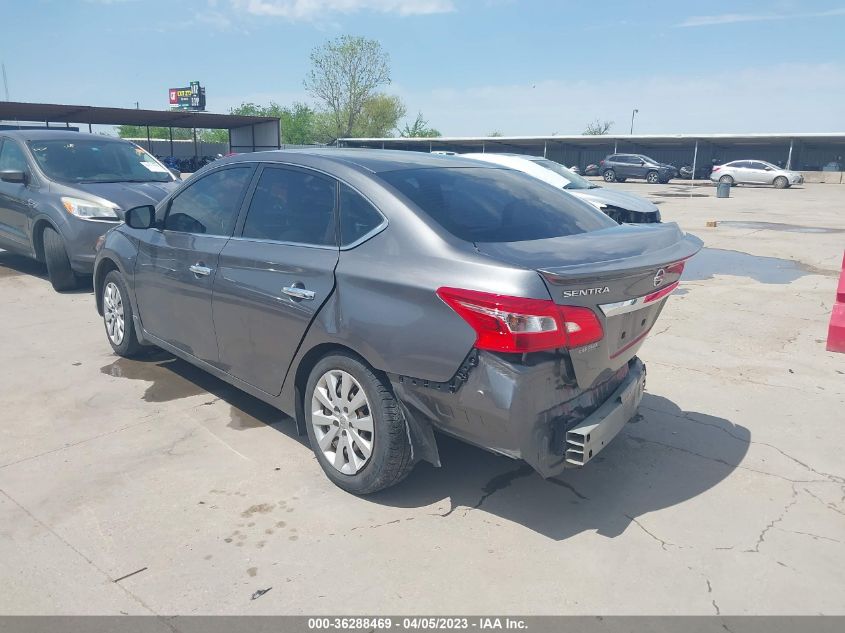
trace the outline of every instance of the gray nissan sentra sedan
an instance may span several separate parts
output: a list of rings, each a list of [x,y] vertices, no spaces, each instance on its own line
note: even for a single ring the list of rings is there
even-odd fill
[[[636,412],[645,384],[645,366],[635,355],[680,279],[685,261],[700,249],[701,241],[680,231],[676,224],[620,225],[560,190],[520,172],[458,157],[376,150],[306,150],[246,154],[211,163],[156,206],[128,209],[125,224],[109,231],[95,262],[95,292],[109,342],[118,355],[134,356],[146,345],[158,346],[292,415],[300,433],[307,433],[320,465],[334,484],[359,495],[397,484],[420,459],[439,465],[435,429],[500,454],[526,461],[545,478],[586,463],[605,447]]]

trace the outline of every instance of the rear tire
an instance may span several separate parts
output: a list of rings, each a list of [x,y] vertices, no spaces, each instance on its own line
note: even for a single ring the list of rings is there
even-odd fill
[[[660,178],[658,172],[654,171],[649,171],[646,175],[646,181],[650,184],[659,184]]]
[[[120,356],[130,358],[137,356],[142,348],[138,340],[134,327],[133,312],[128,290],[122,275],[118,270],[112,270],[106,276],[103,282],[102,292],[103,296],[103,317],[107,338],[114,352]]]
[[[342,353],[327,355],[314,366],[307,382],[304,397],[304,406],[307,431],[311,446],[324,473],[335,485],[352,494],[363,495],[379,491],[399,483],[412,470],[411,447],[404,418],[388,383],[357,357]]]
[[[603,178],[605,182],[611,183],[616,182],[616,175],[614,169],[608,169],[603,172]]]
[[[719,182],[728,184],[732,186],[734,185],[734,180],[731,176],[727,175],[726,175],[719,177]]]
[[[42,241],[44,256],[50,282],[55,290],[60,291],[72,290],[78,287],[79,281],[78,277],[72,270],[63,240],[57,231],[51,227],[46,227],[43,233]]]
[[[773,185],[775,188],[780,189],[787,188],[789,185],[788,179],[783,176],[779,176],[773,180]]]

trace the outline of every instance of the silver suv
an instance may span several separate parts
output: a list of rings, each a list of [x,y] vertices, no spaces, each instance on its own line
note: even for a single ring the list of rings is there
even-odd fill
[[[457,157],[398,151],[360,150],[305,150],[246,154],[213,162],[158,205],[128,209],[125,223],[109,232],[95,263],[95,292],[109,343],[117,354],[131,357],[150,345],[158,346],[288,413],[308,437],[321,468],[336,485],[359,495],[398,483],[419,459],[440,465],[434,429],[527,463],[547,477],[592,460],[635,414],[644,390],[645,367],[635,355],[677,284],[686,260],[701,248],[699,239],[683,234],[676,224],[622,225],[559,189],[520,172]]]

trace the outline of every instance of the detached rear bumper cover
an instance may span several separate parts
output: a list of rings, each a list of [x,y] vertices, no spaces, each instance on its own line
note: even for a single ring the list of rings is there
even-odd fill
[[[455,391],[396,376],[391,377],[395,393],[416,427],[424,426],[426,420],[442,431],[488,450],[526,461],[545,478],[558,475],[565,469],[584,465],[598,454],[636,413],[645,385],[645,366],[636,356],[616,372],[608,372],[589,389],[581,389],[569,376],[563,356],[547,360],[529,366],[511,363],[494,354],[479,352],[477,365],[469,371],[465,382]]]

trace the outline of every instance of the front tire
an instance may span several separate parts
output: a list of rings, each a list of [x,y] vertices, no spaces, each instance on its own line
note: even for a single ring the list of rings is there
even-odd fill
[[[611,183],[616,182],[616,175],[614,169],[608,169],[603,172],[603,178],[605,182]]]
[[[65,291],[77,288],[79,281],[77,276],[72,270],[63,240],[57,231],[51,227],[46,227],[43,233],[42,240],[44,256],[50,282],[56,291]]]
[[[789,183],[787,178],[783,176],[778,176],[780,177],[775,178],[773,182],[773,186],[777,189],[783,189],[788,187]]]
[[[304,394],[304,405],[307,430],[311,446],[324,472],[330,480],[345,491],[358,495],[369,494],[398,484],[412,470],[411,447],[404,419],[388,383],[358,358],[347,354],[338,353],[329,355],[320,360],[311,371]]]
[[[719,182],[722,183],[728,184],[732,186],[734,185],[734,180],[731,176],[727,175],[726,175],[719,177]]]
[[[649,171],[646,175],[646,181],[650,184],[658,184],[660,180],[658,172],[654,171]]]
[[[122,275],[119,271],[113,270],[107,274],[103,283],[103,317],[107,338],[114,352],[120,356],[129,358],[137,356],[142,346],[138,341],[134,326],[132,306],[129,300],[129,293]]]

